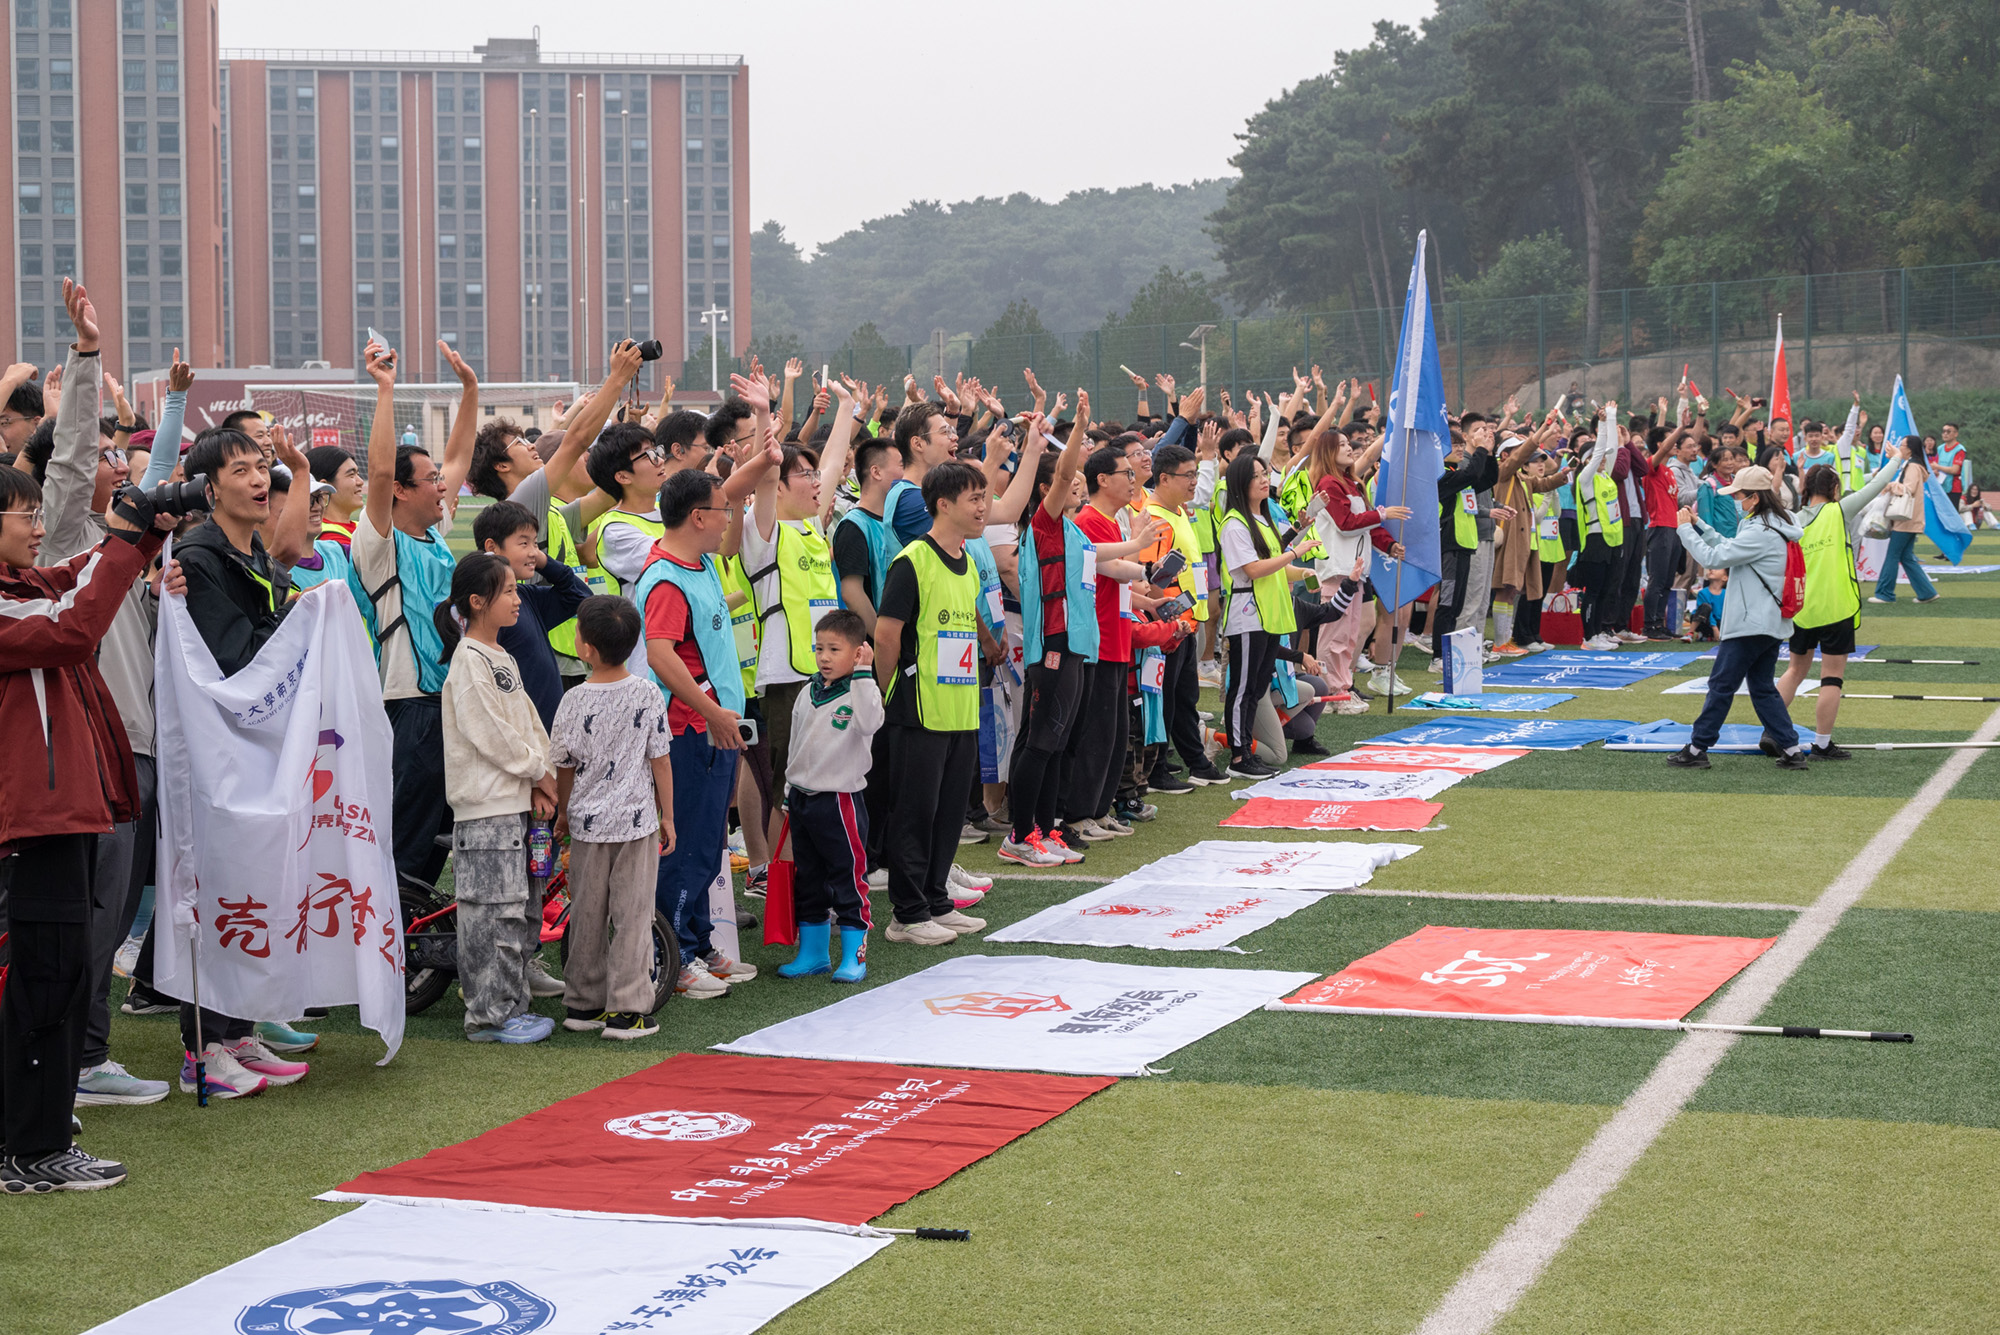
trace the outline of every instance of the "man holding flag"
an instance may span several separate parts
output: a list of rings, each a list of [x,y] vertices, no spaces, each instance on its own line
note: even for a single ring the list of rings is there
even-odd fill
[[[1767,442],[1782,449],[1788,459],[1794,454],[1793,435],[1794,417],[1789,391],[1789,384],[1783,334],[1782,313],[1777,318],[1777,328],[1767,430]]]
[[[1400,560],[1372,548],[1370,577],[1378,597],[1395,618],[1389,658],[1371,679],[1371,690],[1389,697],[1396,682],[1395,668],[1408,606],[1439,582],[1443,564],[1440,551],[1440,509],[1437,488],[1445,470],[1443,460],[1449,434],[1441,369],[1427,287],[1427,232],[1420,232],[1407,291],[1401,337],[1384,428],[1384,443],[1375,495],[1376,508],[1407,507],[1409,518],[1385,520],[1384,527],[1404,551]]]

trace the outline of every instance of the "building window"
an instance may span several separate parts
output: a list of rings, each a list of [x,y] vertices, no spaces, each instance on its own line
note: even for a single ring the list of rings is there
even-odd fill
[[[453,235],[441,235],[438,240],[439,248],[439,259],[456,259],[458,252],[457,236]]]
[[[270,109],[279,112],[287,111],[289,107],[288,98],[288,89],[281,86],[273,85],[270,90]]]
[[[128,184],[125,189],[126,211],[127,215],[142,216],[147,213],[147,187],[142,184]]]
[[[273,301],[275,305],[283,307],[292,306],[292,286],[290,282],[284,281],[274,281],[273,286]]]
[[[145,245],[128,246],[127,273],[131,276],[143,277],[149,275],[149,251]]]
[[[726,235],[717,234],[711,238],[711,254],[714,259],[727,259],[729,255],[730,238]]]
[[[692,234],[688,237],[687,258],[694,260],[700,260],[706,257],[703,236],[696,234]]]
[[[161,154],[178,154],[180,150],[180,137],[178,122],[160,122],[157,127],[157,152]]]
[[[128,311],[127,332],[130,338],[150,338],[150,311],[145,307],[133,307]]]
[[[48,28],[68,30],[71,26],[71,0],[49,0],[48,13]]]
[[[39,152],[41,148],[41,139],[40,122],[23,120],[18,123],[17,132],[17,152]],[[128,136],[127,151],[143,151],[143,132],[139,150],[132,149]]]
[[[121,15],[122,27],[129,29],[143,29],[145,25],[144,0],[121,0]]]
[[[39,245],[23,245],[21,249],[22,273],[28,276],[40,276],[43,272],[43,248]]]
[[[454,282],[446,281],[439,284],[439,304],[443,307],[456,307],[458,303],[458,285]]]
[[[354,157],[356,161],[371,161],[373,156],[373,137],[368,135],[355,135]]]
[[[728,142],[723,139],[713,139],[711,143],[712,152],[711,161],[717,163],[726,163],[728,159]]]
[[[139,154],[146,152],[147,134],[146,122],[141,121],[126,121],[124,127],[124,151],[129,154]],[[30,122],[21,122],[24,132],[36,123]],[[30,146],[23,144],[24,149]]]
[[[317,282],[303,281],[298,284],[299,305],[305,307],[314,307],[318,305],[317,296]]]
[[[156,61],[155,66],[156,92],[179,92],[179,64],[174,61]]]
[[[690,164],[701,164],[704,160],[703,140],[696,138],[688,138],[686,142],[686,161]]]
[[[381,207],[385,210],[394,210],[399,208],[399,186],[391,182],[386,182],[381,185],[380,191],[381,197]]]
[[[364,232],[357,235],[354,242],[356,258],[367,259],[375,258],[375,236],[371,233]]]
[[[33,58],[19,58],[17,62],[17,71],[16,88],[22,90],[35,90],[40,88],[40,61]]]
[[[375,289],[373,283],[359,283],[356,288],[356,306],[373,309],[375,303]]]
[[[73,62],[67,59],[51,59],[49,86],[52,91],[68,91],[73,89]]]
[[[41,337],[44,333],[43,308],[38,306],[23,306],[20,313],[22,332],[25,337],[32,338]]]
[[[627,207],[632,212],[644,212],[648,207],[648,189],[645,185],[636,184],[628,186],[626,193]]]
[[[298,252],[300,257],[304,259],[315,258],[317,253],[317,243],[316,234],[299,234],[298,239]]]
[[[398,156],[398,136],[380,136],[379,143],[381,160],[385,162],[396,161]]]
[[[391,259],[400,258],[400,232],[390,231],[382,234],[381,241],[381,253],[384,258]]]
[[[296,137],[296,158],[302,162],[309,162],[314,160],[315,150],[313,135],[301,134]]]
[[[181,213],[181,187],[177,184],[162,183],[157,187],[158,195],[158,212],[164,217],[179,217]]]
[[[464,242],[465,257],[470,260],[477,260],[483,258],[483,236],[475,233],[466,235]]]
[[[468,211],[479,211],[482,206],[482,191],[480,186],[476,184],[465,184],[463,191],[464,208]]]
[[[720,213],[727,213],[729,209],[729,188],[725,186],[715,186],[713,192],[713,211]]]
[[[155,27],[161,31],[175,31],[177,27],[176,16],[177,0],[155,0]]]
[[[371,211],[375,208],[374,186],[370,184],[356,184],[353,188],[353,200],[356,210]]]
[[[644,260],[648,258],[648,236],[642,232],[634,232],[630,238],[630,250],[631,258],[635,260]]]
[[[290,259],[292,255],[292,244],[289,234],[282,232],[274,232],[271,237],[271,253],[274,258]]]
[[[456,210],[457,189],[455,185],[440,183],[438,187],[438,201],[440,210]]]
[[[686,208],[691,213],[698,213],[704,210],[704,187],[700,185],[689,185],[686,189]]]
[[[482,143],[480,137],[466,137],[462,140],[463,160],[469,163],[481,161]]]
[[[689,115],[701,115],[703,108],[703,101],[701,88],[691,87],[687,90],[686,110]]]
[[[465,296],[465,306],[470,307],[479,307],[483,305],[483,284],[467,283],[464,290]]]

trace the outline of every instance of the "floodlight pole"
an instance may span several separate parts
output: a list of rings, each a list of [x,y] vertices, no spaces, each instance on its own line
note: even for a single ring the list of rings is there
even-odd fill
[[[1205,397],[1206,379],[1206,337],[1217,328],[1213,323],[1204,323],[1197,326],[1188,337],[1196,342],[1182,342],[1180,346],[1198,351],[1199,363],[1198,380]]]
[[[720,325],[728,321],[728,314],[717,304],[704,311],[701,317],[703,324],[711,324],[711,391],[719,394],[719,353]]]

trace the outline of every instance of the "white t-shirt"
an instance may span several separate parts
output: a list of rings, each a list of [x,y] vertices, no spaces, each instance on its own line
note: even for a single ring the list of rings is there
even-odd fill
[[[765,686],[803,681],[812,674],[796,671],[791,662],[788,620],[779,597],[780,581],[778,572],[774,567],[771,572],[753,583],[754,600],[759,609],[771,609],[771,615],[763,621],[761,643],[755,681],[760,693]],[[746,572],[754,572],[775,564],[778,529],[787,524],[798,530],[808,528],[824,537],[825,533],[817,518],[794,521],[774,520],[770,539],[761,537],[754,514],[745,515],[741,543],[741,552]]]
[[[1232,589],[1226,624],[1227,633],[1232,635],[1262,629],[1252,588],[1252,582],[1244,573],[1244,568],[1254,561],[1262,559],[1247,526],[1240,523],[1222,525],[1218,534],[1218,547],[1223,565],[1230,573]]]
[[[604,523],[599,531],[597,543],[598,563],[624,586],[629,599],[631,586],[635,584],[649,562],[654,538],[636,525],[612,521]],[[657,523],[662,516],[656,507],[643,517]]]

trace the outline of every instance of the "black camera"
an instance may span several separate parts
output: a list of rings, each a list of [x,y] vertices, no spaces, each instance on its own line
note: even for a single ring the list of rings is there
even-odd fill
[[[147,492],[129,484],[119,489],[114,504],[116,512],[142,530],[151,526],[155,518],[162,513],[181,518],[191,513],[205,513],[212,509],[207,493],[208,481],[206,475],[197,475],[179,482],[162,482]]]
[[[661,342],[655,338],[639,342],[637,346],[642,361],[659,360],[663,355],[663,348]]]

